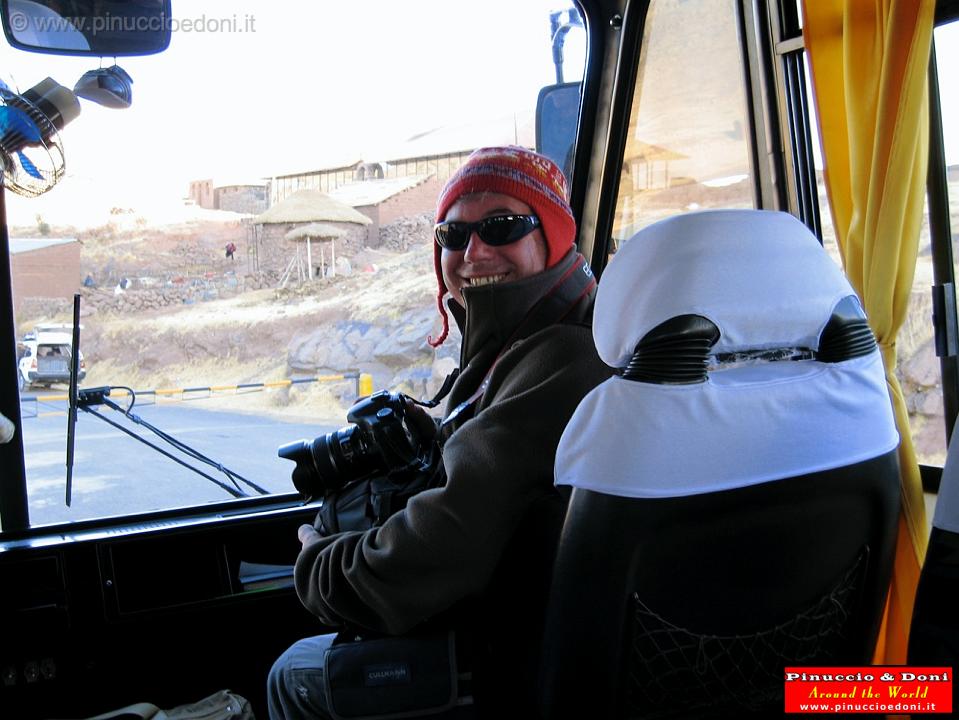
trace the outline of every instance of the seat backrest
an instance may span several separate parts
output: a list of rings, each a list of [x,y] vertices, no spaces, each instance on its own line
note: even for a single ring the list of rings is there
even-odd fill
[[[959,667],[959,438],[957,421],[953,430],[941,478],[929,542],[916,593],[909,639],[908,662],[914,665]]]
[[[600,283],[594,318],[594,339],[602,360],[623,371],[583,398],[556,451],[556,483],[574,487],[558,549],[547,615],[539,700],[544,717],[618,717],[690,713],[694,716],[782,709],[783,668],[790,665],[855,664],[870,660],[892,567],[899,496],[896,431],[879,353],[854,291],[805,225],[786,213],[726,210],[684,214],[653,225],[634,236],[614,257]]]

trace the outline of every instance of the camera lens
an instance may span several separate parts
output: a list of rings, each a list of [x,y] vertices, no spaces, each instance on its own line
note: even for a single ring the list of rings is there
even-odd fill
[[[325,486],[332,488],[341,486],[351,481],[364,478],[380,470],[385,470],[380,455],[371,438],[360,426],[352,424],[315,439],[312,445],[312,453],[317,472],[320,477],[332,479]]]
[[[312,445],[318,441],[299,440],[282,445],[277,451],[279,457],[293,461],[295,465],[292,475],[292,480],[295,487],[302,495],[311,498],[318,497],[323,491],[321,480],[316,477],[316,470],[313,458]]]
[[[335,431],[319,436],[312,441],[302,440],[289,443],[278,448],[278,456],[294,461],[296,466],[292,474],[293,484],[300,493],[309,497],[318,497],[330,491],[335,490],[352,481],[364,478],[376,472],[385,470],[382,459],[365,432],[358,425],[352,424]]]

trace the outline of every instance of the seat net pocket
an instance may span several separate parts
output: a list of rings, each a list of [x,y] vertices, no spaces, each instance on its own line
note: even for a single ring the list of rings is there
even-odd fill
[[[719,635],[699,633],[677,626],[645,605],[635,592],[632,598],[632,633],[626,677],[626,705],[631,714],[655,717],[706,707],[736,707],[746,710],[759,710],[783,701],[783,667],[834,657],[841,647],[848,620],[855,610],[868,553],[865,548],[851,568],[816,602],[787,621],[770,628],[744,635]]]

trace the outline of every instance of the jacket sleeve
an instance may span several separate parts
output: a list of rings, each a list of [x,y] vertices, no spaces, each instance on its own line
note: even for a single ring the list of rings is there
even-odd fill
[[[558,439],[580,399],[611,372],[596,356],[589,328],[559,324],[537,333],[506,352],[496,367],[476,415],[450,436],[442,454],[448,481],[444,487],[421,492],[379,528],[327,537],[300,552],[295,569],[296,590],[305,606],[327,624],[338,627],[347,624],[398,635],[485,588],[521,518],[536,500],[557,492],[553,485],[553,465]]]

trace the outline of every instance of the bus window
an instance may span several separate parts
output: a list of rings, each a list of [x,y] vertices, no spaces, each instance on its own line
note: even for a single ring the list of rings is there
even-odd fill
[[[247,1],[230,4],[201,0],[174,4],[170,47],[162,55],[119,59],[133,80],[132,106],[118,111],[81,98],[82,113],[59,133],[68,165],[60,185],[34,199],[7,194],[18,341],[42,322],[71,322],[73,293],[81,293],[81,346],[86,367],[80,390],[107,385],[118,408],[132,413],[212,462],[182,452],[102,403],[89,407],[205,473],[195,473],[117,428],[81,410],[77,422],[70,507],[66,505],[66,384],[23,365],[21,403],[30,527],[177,510],[227,501],[256,506],[260,495],[295,497],[290,462],[276,456],[281,444],[322,435],[346,424],[346,411],[363,391],[387,389],[429,398],[437,391],[459,356],[453,338],[437,353],[424,342],[434,329],[436,281],[432,271],[432,215],[441,185],[474,149],[490,145],[535,145],[535,103],[540,89],[556,81],[550,22],[556,8],[573,8],[573,2],[395,2],[290,4]],[[98,64],[90,59],[25,53],[2,44],[0,77],[22,91],[49,75],[68,88]],[[578,26],[566,38],[564,79],[582,79],[586,33]]]
[[[937,62],[939,70],[939,90],[944,138],[944,149],[947,168],[948,196],[950,224],[953,239],[959,231],[959,90],[954,82],[949,81],[952,71],[959,66],[959,21],[954,21],[935,30],[935,42]],[[959,255],[954,259],[956,272],[959,276]]]
[[[899,376],[910,410],[910,419],[917,458],[920,464],[942,466],[946,453],[946,432],[941,371],[930,321],[933,312],[931,287],[935,284],[946,282],[944,278],[936,279],[933,269],[933,253],[930,230],[930,199],[927,195],[920,237],[916,270],[907,318],[899,337]],[[956,231],[959,208],[959,133],[956,128],[959,117],[959,91],[947,79],[950,71],[959,61],[956,45],[959,40],[959,21],[935,28],[934,36],[938,81],[938,92],[946,169],[947,197],[942,199],[948,204],[952,231]],[[941,152],[937,147],[931,147],[931,153]]]
[[[928,196],[921,228],[916,269],[906,318],[897,339],[898,366],[897,372],[910,412],[910,423],[917,460],[921,465],[942,466],[946,453],[946,423],[944,419],[943,387],[939,359],[936,354],[934,331],[931,320],[933,314],[931,289],[935,282],[934,278],[929,216],[930,210]],[[959,94],[953,84],[943,80],[959,61],[959,21],[936,27],[934,34],[943,143],[943,151],[946,168],[950,225],[954,238],[959,217]],[[839,263],[840,255],[827,198],[815,115],[809,118],[816,141],[814,148],[823,245]],[[807,67],[807,94],[812,94],[808,79],[811,75]],[[938,148],[932,146],[931,153],[939,152]],[[927,516],[932,517],[931,505]]]
[[[650,3],[643,32],[642,49],[634,91],[613,227],[613,250],[642,227],[673,214],[690,210],[723,207],[749,208],[755,206],[749,143],[749,123],[744,86],[745,74],[736,7],[734,0],[681,2],[677,0],[655,0]]]
[[[843,265],[827,196],[823,166],[821,144],[816,113],[810,112],[807,119],[809,124],[813,150],[817,201],[819,208],[821,240],[823,246],[837,264]],[[808,56],[803,52],[806,97],[810,99],[806,106],[813,110],[812,99],[814,95],[812,84],[812,75],[808,60]]]

